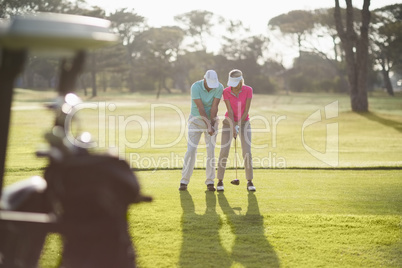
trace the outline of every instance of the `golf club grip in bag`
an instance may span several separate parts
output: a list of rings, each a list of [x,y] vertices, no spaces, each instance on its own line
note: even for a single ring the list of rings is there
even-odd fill
[[[48,183],[48,189],[50,198],[59,204],[55,206],[61,208],[59,231],[62,235],[63,241],[63,257],[61,267],[69,268],[92,267],[102,268],[111,267],[127,268],[135,267],[135,254],[128,231],[127,212],[129,205],[143,200],[138,181],[126,162],[110,156],[94,155],[82,155],[57,163],[52,163],[46,168],[45,177]],[[145,200],[150,201],[150,197]]]

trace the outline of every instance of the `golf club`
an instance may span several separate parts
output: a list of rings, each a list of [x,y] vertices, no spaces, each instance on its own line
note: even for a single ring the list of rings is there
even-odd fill
[[[236,143],[238,132],[239,134],[239,126],[237,125],[235,126],[236,134],[237,134],[235,138],[235,169],[236,175],[235,180],[233,180],[232,179],[231,184],[235,185],[239,185],[239,183],[240,183],[238,179],[237,168],[238,170],[237,165],[237,141]]]

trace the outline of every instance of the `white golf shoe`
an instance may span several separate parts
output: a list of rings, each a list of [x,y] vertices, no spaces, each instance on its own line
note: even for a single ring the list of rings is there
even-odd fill
[[[247,190],[250,191],[256,191],[256,187],[253,185],[252,181],[248,181],[247,186]]]
[[[218,184],[217,185],[217,191],[224,191],[224,188],[223,181],[219,180]]]

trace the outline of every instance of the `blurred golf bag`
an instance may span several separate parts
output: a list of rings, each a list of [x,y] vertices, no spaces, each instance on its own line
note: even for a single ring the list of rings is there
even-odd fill
[[[54,194],[58,201],[58,205],[63,211],[60,221],[60,232],[64,239],[63,267],[134,267],[135,259],[127,224],[127,210],[129,205],[139,201],[139,186],[137,180],[126,163],[117,159],[105,156],[84,155],[60,164],[52,164],[46,169],[45,177],[49,182],[50,194]]]
[[[138,180],[126,162],[110,155],[92,154],[82,144],[82,139],[79,146],[74,142],[69,141],[66,135],[69,131],[70,126],[64,122],[74,107],[75,103],[70,103],[69,99],[78,99],[71,91],[71,87],[81,69],[84,53],[77,53],[71,68],[63,68],[63,62],[59,90],[60,96],[58,101],[48,107],[56,111],[56,118],[54,126],[45,136],[50,148],[40,152],[36,155],[49,158],[49,163],[44,172],[44,179],[38,176],[11,185],[3,189],[0,206],[0,267],[24,268],[37,267],[47,234],[56,232],[61,234],[63,245],[60,267],[75,268],[83,267],[87,268],[136,267],[134,250],[128,230],[127,213],[129,205],[143,201],[151,201],[150,197],[141,196]],[[71,108],[66,110],[66,105]]]
[[[64,161],[60,163],[51,163],[45,170],[45,179],[47,183],[47,187],[44,192],[37,191],[34,185],[28,185],[12,193],[8,202],[16,202],[16,205],[10,204],[13,210],[20,211],[46,213],[55,213],[56,217],[54,222],[44,223],[13,222],[1,221],[0,230],[0,251],[2,255],[2,262],[1,267],[36,267],[47,232],[59,232],[63,238],[63,248],[62,267],[135,267],[135,257],[127,227],[127,209],[130,204],[140,201],[139,196],[139,186],[136,178],[126,163],[112,157],[89,155],[84,154]]]

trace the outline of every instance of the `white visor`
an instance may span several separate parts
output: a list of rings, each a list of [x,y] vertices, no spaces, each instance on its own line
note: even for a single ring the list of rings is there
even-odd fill
[[[230,77],[229,75],[228,86],[235,87],[238,85],[241,80],[242,82],[243,77],[242,76],[238,77]]]

